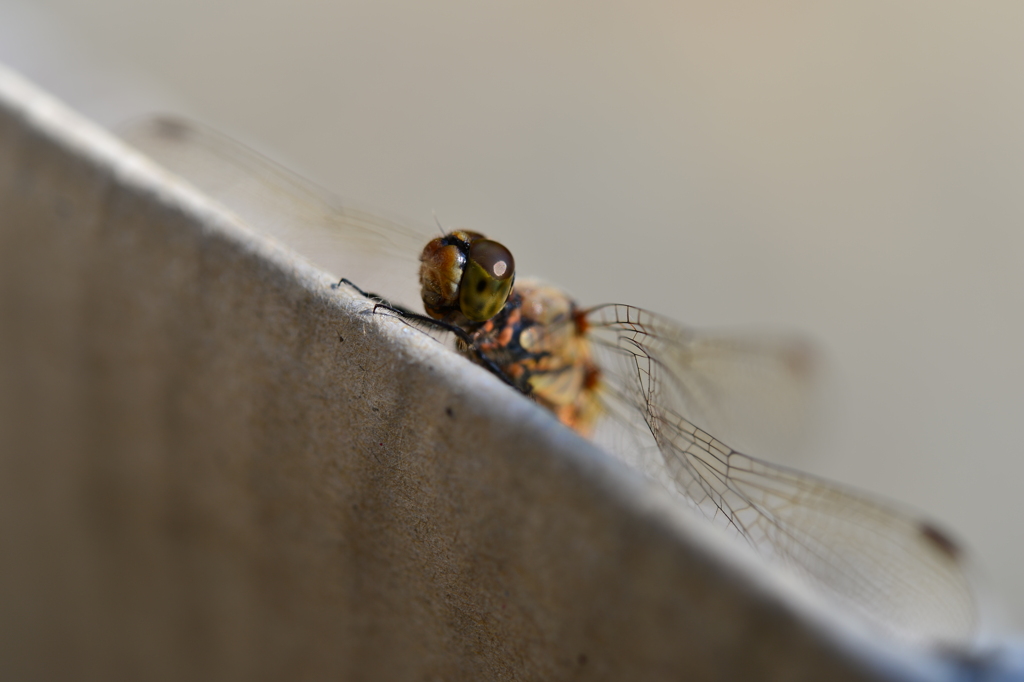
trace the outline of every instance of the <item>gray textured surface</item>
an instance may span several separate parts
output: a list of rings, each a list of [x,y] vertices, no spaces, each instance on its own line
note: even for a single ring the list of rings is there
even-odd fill
[[[725,551],[654,492],[498,382],[404,325],[365,314],[366,303],[331,290],[327,278],[247,232],[111,140],[0,70],[0,607],[0,675],[5,679],[881,679],[924,679],[952,672],[940,660],[894,651],[801,617],[752,576],[754,565]]]

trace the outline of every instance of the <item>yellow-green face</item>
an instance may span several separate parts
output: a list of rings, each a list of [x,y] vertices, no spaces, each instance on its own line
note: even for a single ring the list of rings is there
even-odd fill
[[[511,291],[514,280],[514,263],[511,253],[500,243],[485,239],[472,242],[460,285],[459,307],[462,313],[473,322],[484,322],[496,315],[504,306]]]

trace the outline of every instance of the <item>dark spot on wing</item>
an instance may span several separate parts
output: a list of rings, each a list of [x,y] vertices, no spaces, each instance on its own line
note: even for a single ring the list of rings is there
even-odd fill
[[[926,539],[939,551],[946,555],[952,560],[957,561],[962,555],[962,550],[948,535],[934,526],[927,522],[920,522],[919,530]]]
[[[155,121],[155,125],[157,129],[157,133],[161,136],[171,140],[181,140],[187,137],[190,132],[189,128],[183,121],[172,118],[162,117]]]

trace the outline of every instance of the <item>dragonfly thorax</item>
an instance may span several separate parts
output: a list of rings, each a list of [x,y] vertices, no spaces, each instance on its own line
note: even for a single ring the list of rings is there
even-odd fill
[[[561,422],[585,436],[590,433],[602,411],[599,400],[600,372],[593,358],[590,343],[584,333],[582,313],[572,299],[559,289],[531,280],[524,280],[516,285],[503,309],[496,315],[479,326],[472,334],[472,349],[497,367],[509,382],[555,414]],[[473,359],[475,353],[467,353]]]

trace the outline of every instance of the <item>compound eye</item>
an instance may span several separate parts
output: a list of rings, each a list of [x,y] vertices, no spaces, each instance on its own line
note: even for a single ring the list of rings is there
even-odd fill
[[[477,239],[470,244],[469,255],[460,285],[460,309],[467,318],[475,322],[485,322],[502,310],[510,293],[514,279],[515,269],[514,260],[510,251],[498,242],[487,239]]]

